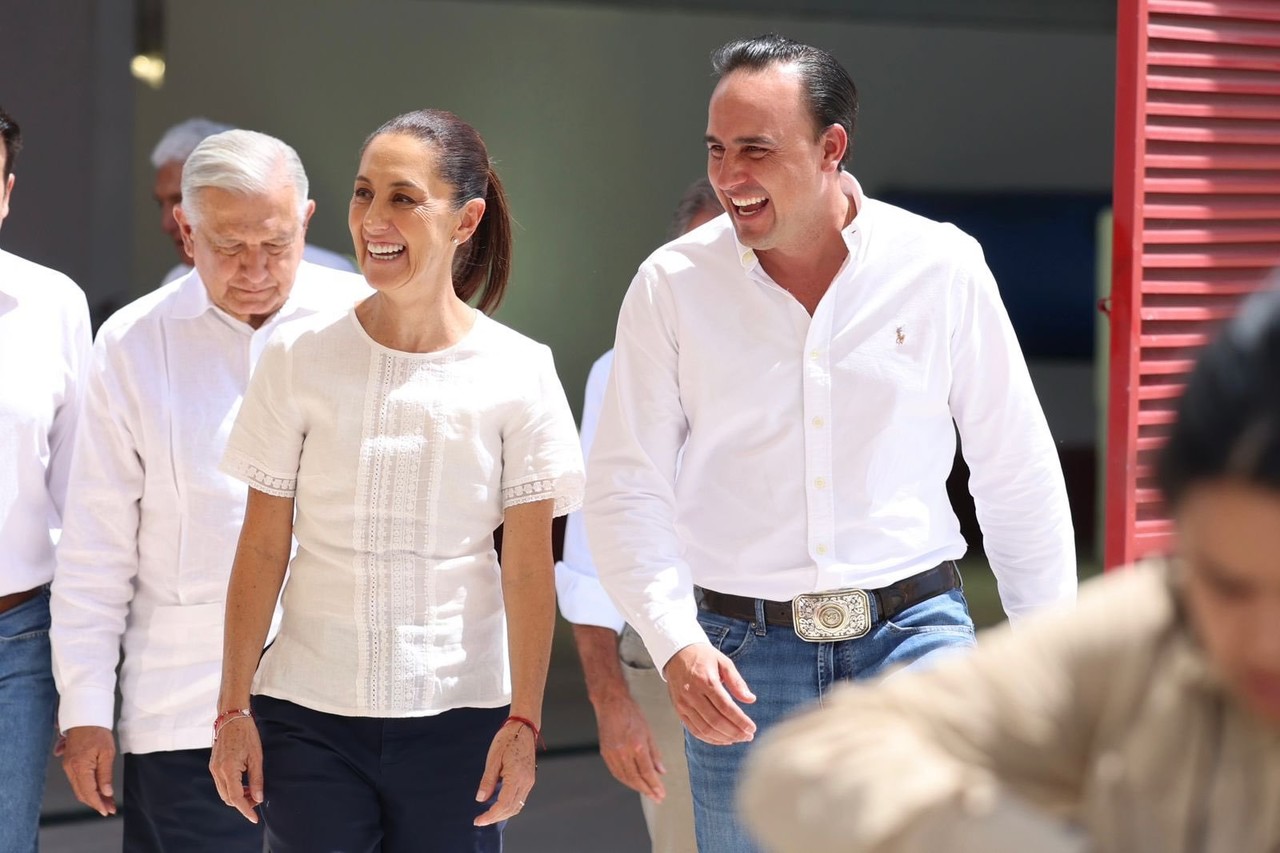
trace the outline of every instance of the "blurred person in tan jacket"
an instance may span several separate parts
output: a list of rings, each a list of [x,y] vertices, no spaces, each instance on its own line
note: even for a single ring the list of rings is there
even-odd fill
[[[1178,534],[1174,557],[1112,574],[1083,586],[1078,606],[987,633],[975,653],[874,684],[849,687],[824,706],[786,722],[758,745],[741,788],[740,806],[748,823],[772,851],[802,851],[1089,853],[1269,853],[1280,850],[1280,291],[1255,296],[1198,359],[1156,471]]]

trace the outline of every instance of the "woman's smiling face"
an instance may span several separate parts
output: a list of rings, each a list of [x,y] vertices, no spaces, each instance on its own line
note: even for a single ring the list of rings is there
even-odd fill
[[[432,146],[406,134],[390,132],[374,138],[363,152],[349,208],[349,225],[359,266],[369,284],[379,291],[399,288],[414,282],[428,281],[442,274],[448,281],[457,245],[470,237],[484,210],[484,200],[474,199],[459,207],[454,204],[455,188],[443,181],[437,171],[437,153]]]

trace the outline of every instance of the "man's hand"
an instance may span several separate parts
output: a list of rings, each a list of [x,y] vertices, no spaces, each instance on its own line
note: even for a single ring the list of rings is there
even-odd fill
[[[77,799],[104,817],[116,813],[112,779],[113,764],[116,753],[114,739],[110,729],[94,726],[79,726],[67,730],[64,751],[62,755],[62,766]]]
[[[639,706],[628,692],[623,692],[594,704],[599,735],[600,752],[609,770],[618,781],[657,802],[662,802],[665,797],[665,790],[660,777],[666,773],[660,753],[654,742],[650,728]]]
[[[756,729],[755,725],[733,700],[752,704],[756,699],[730,659],[707,643],[695,643],[681,649],[665,664],[664,673],[675,710],[688,730],[701,740],[716,745],[729,745],[752,740]]]

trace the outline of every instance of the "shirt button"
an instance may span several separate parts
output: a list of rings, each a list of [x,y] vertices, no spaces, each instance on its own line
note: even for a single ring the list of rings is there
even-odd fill
[[[810,353],[810,358],[815,361],[819,359],[821,355],[820,351],[816,350],[812,350]]]
[[[827,550],[826,546],[822,544],[818,544],[815,549],[816,553],[821,556],[826,554]]]
[[[819,417],[814,417],[812,420],[812,425],[816,428],[820,428],[824,426],[824,422],[823,418]]]
[[[826,488],[826,482],[824,478],[820,477],[814,479],[814,487],[820,490]]]

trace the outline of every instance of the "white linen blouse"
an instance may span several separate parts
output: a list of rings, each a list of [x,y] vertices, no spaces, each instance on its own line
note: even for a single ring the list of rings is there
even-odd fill
[[[260,662],[252,690],[327,713],[379,717],[426,716],[459,707],[497,707],[510,702],[510,677],[500,572],[492,535],[509,506],[551,498],[557,516],[581,505],[584,466],[572,416],[549,349],[480,314],[467,336],[450,348],[420,355],[382,347],[367,334],[352,310],[281,330],[262,355],[228,443],[221,468],[261,492],[295,498],[295,553],[284,589],[282,628]]]

